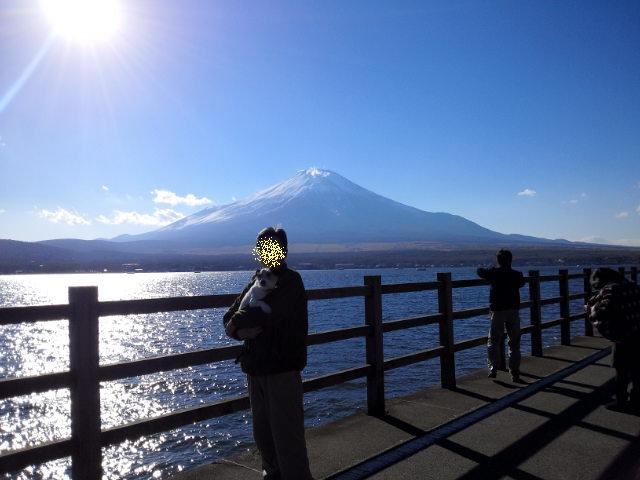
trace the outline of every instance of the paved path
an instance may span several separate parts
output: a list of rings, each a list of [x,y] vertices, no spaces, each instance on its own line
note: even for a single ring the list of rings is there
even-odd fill
[[[611,400],[613,372],[608,353],[603,351],[610,343],[600,338],[580,337],[572,339],[572,346],[556,346],[545,349],[543,357],[527,357],[522,360],[523,384],[514,384],[507,373],[499,372],[497,379],[487,379],[484,369],[458,379],[458,388],[454,391],[433,387],[406,397],[388,400],[386,418],[376,418],[360,413],[307,431],[307,440],[313,476],[318,479],[347,480],[364,478],[381,479],[512,479],[516,480],[597,479],[640,479],[640,470],[636,465],[640,456],[640,415],[605,409],[604,404]],[[259,457],[255,451],[247,454],[194,469],[175,476],[173,480],[259,480]]]

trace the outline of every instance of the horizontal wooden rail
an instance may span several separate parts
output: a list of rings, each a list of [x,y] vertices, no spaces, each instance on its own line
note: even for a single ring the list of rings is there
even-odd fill
[[[487,335],[482,336],[473,338],[458,342],[454,344],[454,349],[456,352],[476,347],[482,345],[487,345]]]
[[[462,288],[482,286],[487,286],[491,284],[485,279],[466,279],[462,280],[452,280],[452,288]]]
[[[381,286],[381,294],[401,293],[416,292],[420,291],[437,290],[439,286],[439,282],[435,281],[431,282],[414,282],[410,283],[390,284],[385,284]]]
[[[456,311],[453,312],[453,319],[456,320],[470,318],[482,315],[487,315],[490,311],[490,307],[480,307],[479,308],[475,308]]]
[[[585,293],[576,293],[568,295],[568,299],[571,300],[584,299],[585,297]]]
[[[149,314],[163,312],[182,311],[228,307],[231,305],[237,296],[237,294],[226,294],[224,295],[192,296],[193,297],[171,297],[136,300],[114,301],[103,301],[98,303],[98,312],[99,316],[127,315],[140,314]]]
[[[36,322],[41,321],[50,321],[67,319],[70,314],[70,307],[67,303],[63,305],[49,305],[35,306],[13,307],[4,307],[0,308],[0,325],[5,325]]]
[[[20,470],[31,465],[35,465],[70,456],[73,449],[73,443],[71,438],[43,443],[39,445],[2,453],[0,456],[0,472],[8,472]]]
[[[327,343],[354,338],[363,337],[369,334],[371,327],[367,325],[359,325],[361,326],[356,326],[314,333],[307,336],[307,345],[314,345]]]
[[[540,275],[539,278],[540,282],[557,281],[561,278],[560,277],[559,275]]]
[[[438,357],[441,355],[444,350],[443,346],[442,346],[411,353],[391,358],[384,361],[384,370],[386,371],[406,366],[423,361]]]
[[[242,345],[227,346],[170,355],[160,356],[125,362],[103,365],[99,366],[99,381],[111,381],[129,377],[151,374],[163,371],[185,368],[192,366],[234,359],[239,355],[242,350]]]
[[[133,422],[101,431],[101,444],[105,446],[119,443],[128,439],[135,439],[141,436],[150,435],[218,417],[232,413],[249,409],[250,405],[248,395],[240,395],[206,404],[174,411],[160,416]],[[370,367],[365,365],[310,379],[303,381],[303,388],[305,392],[316,390],[366,376]]]
[[[65,388],[69,388],[72,380],[71,373],[67,371],[32,376],[0,379],[0,400],[16,396],[27,395],[34,393],[38,393],[50,390]]]
[[[542,329],[551,328],[555,326],[557,326],[561,324],[563,320],[562,318],[558,318],[560,319],[555,319],[550,321],[544,322],[541,323],[541,327]]]
[[[433,314],[413,317],[407,318],[384,322],[382,324],[382,328],[383,332],[388,332],[397,330],[410,328],[434,324],[438,324],[440,322],[442,315],[438,313],[437,314]]]
[[[553,297],[542,299],[541,298],[540,305],[543,305],[541,306],[553,304],[562,302],[563,297],[561,296],[557,296],[559,297]]]
[[[568,274],[567,277],[569,279],[583,279],[585,275],[583,274],[585,273],[575,273],[571,274]]]
[[[569,316],[569,321],[574,321],[582,319],[585,319],[586,315],[585,313],[577,313],[579,314],[574,314]]]
[[[366,286],[353,286],[351,287],[338,287],[318,289],[308,290],[307,295],[309,300],[322,300],[343,298],[350,297],[363,296],[369,294],[369,288]]]

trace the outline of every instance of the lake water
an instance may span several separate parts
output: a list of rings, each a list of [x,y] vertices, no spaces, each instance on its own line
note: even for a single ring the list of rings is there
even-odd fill
[[[161,478],[253,447],[249,412],[244,412],[206,421],[183,428],[126,442],[103,450],[105,479],[138,479]],[[0,306],[10,306],[67,303],[68,286],[98,285],[100,300],[140,299],[158,297],[237,293],[244,287],[253,272],[237,272],[102,274],[79,274],[0,276]],[[245,393],[246,378],[232,361],[102,383],[101,391],[102,427],[106,428]],[[109,363],[225,345],[236,343],[225,336],[222,324],[223,309],[102,318],[100,322],[100,363]],[[0,327],[0,379],[68,370],[68,321],[51,321]],[[70,436],[69,391],[62,389],[0,401],[0,453]],[[353,413],[366,406],[365,380],[361,379],[307,394],[304,398],[306,425],[312,427]],[[362,285],[364,275],[381,275],[383,284],[435,280],[438,268],[419,271],[414,269],[318,270],[300,271],[307,289]],[[309,347],[309,362],[302,376],[309,378],[364,364],[364,339],[360,338]],[[309,302],[310,333],[362,324],[364,320],[364,299],[358,297]],[[387,372],[385,378],[386,398],[408,394],[426,386],[439,384],[439,362],[435,359]],[[383,321],[437,312],[436,291],[387,295],[383,297]],[[387,358],[437,346],[438,326],[431,325],[384,334],[384,351]],[[4,479],[69,479],[70,459],[66,458],[5,475]],[[486,306],[488,287],[454,289],[454,310]],[[485,366],[487,349],[482,346],[455,354],[457,375]],[[456,341],[483,335],[488,331],[488,318],[483,316],[454,322]],[[454,279],[476,278],[474,268],[449,268]],[[543,331],[544,346],[559,343],[559,327]],[[558,282],[544,282],[541,289],[543,298],[559,295]],[[543,307],[543,320],[559,318],[558,304]],[[572,322],[572,335],[583,335],[583,321]],[[582,291],[582,279],[570,281],[570,293]],[[529,334],[522,341],[522,354],[530,354]],[[571,313],[582,312],[582,301],[572,301]],[[557,274],[557,267],[539,268],[542,274]],[[523,325],[530,323],[527,309],[521,315]],[[526,287],[521,290],[523,301],[529,297]]]

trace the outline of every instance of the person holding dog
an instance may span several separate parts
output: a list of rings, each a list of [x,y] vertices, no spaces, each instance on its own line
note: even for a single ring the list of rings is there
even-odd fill
[[[288,246],[286,232],[281,228],[267,227],[258,234],[256,242],[256,257],[263,267],[269,268],[272,274],[277,276],[277,286],[262,299],[270,308],[271,312],[267,313],[259,307],[239,308],[243,298],[254,284],[260,268],[223,317],[226,334],[233,338],[244,341],[243,350],[239,358],[242,370],[246,373],[252,414],[253,435],[262,459],[263,478],[267,480],[311,480],[304,429],[303,394],[301,372],[307,364],[307,351],[306,340],[308,328],[307,294],[300,274],[289,268],[285,262]]]
[[[519,289],[526,284],[522,273],[511,268],[513,255],[509,250],[501,249],[496,254],[498,266],[487,269],[481,267],[477,271],[478,276],[490,282],[490,301],[491,323],[487,344],[488,358],[489,378],[495,378],[497,374],[497,366],[500,355],[499,348],[504,336],[505,326],[508,334],[509,356],[509,368],[513,382],[520,382],[520,319],[519,315],[520,301]]]

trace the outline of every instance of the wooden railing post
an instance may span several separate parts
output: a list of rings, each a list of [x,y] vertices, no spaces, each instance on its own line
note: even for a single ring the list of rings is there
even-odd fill
[[[638,270],[636,266],[632,266],[634,267],[631,267],[631,272],[630,277],[631,275],[631,281],[632,281],[637,284],[638,282]]]
[[[364,276],[364,284],[370,288],[369,294],[365,296],[365,323],[371,327],[370,332],[366,338],[366,361],[371,367],[367,376],[367,406],[369,415],[378,416],[385,415],[384,370],[382,315],[382,307],[381,276]]]
[[[542,340],[541,317],[541,311],[540,276],[538,270],[530,270],[528,273],[530,278],[529,283],[529,298],[531,302],[530,311],[531,324],[533,327],[531,334],[531,347],[533,356],[542,356]]]
[[[440,357],[441,381],[442,388],[454,389],[456,387],[455,368],[454,340],[453,319],[453,301],[451,273],[437,273],[437,279],[440,284],[438,288],[438,298],[439,312],[442,316],[439,325],[439,329],[440,345],[445,348]]]
[[[584,289],[585,297],[584,304],[586,305],[592,294],[590,279],[592,271],[591,268],[583,268],[584,282]],[[584,329],[586,336],[593,336],[593,326],[590,321],[588,316],[585,311]]]
[[[561,322],[560,326],[561,330],[561,345],[570,345],[570,321],[569,317],[570,313],[569,292],[568,269],[561,269],[559,272],[559,289],[561,298],[560,303],[560,310]]]
[[[69,287],[70,316],[69,320],[70,352],[70,369],[72,380],[70,392],[71,404],[71,432],[73,444],[72,463],[72,480],[100,480],[102,476],[102,462],[100,438],[101,421],[100,414],[100,389],[98,373],[99,357],[99,345],[98,292],[98,287]]]

